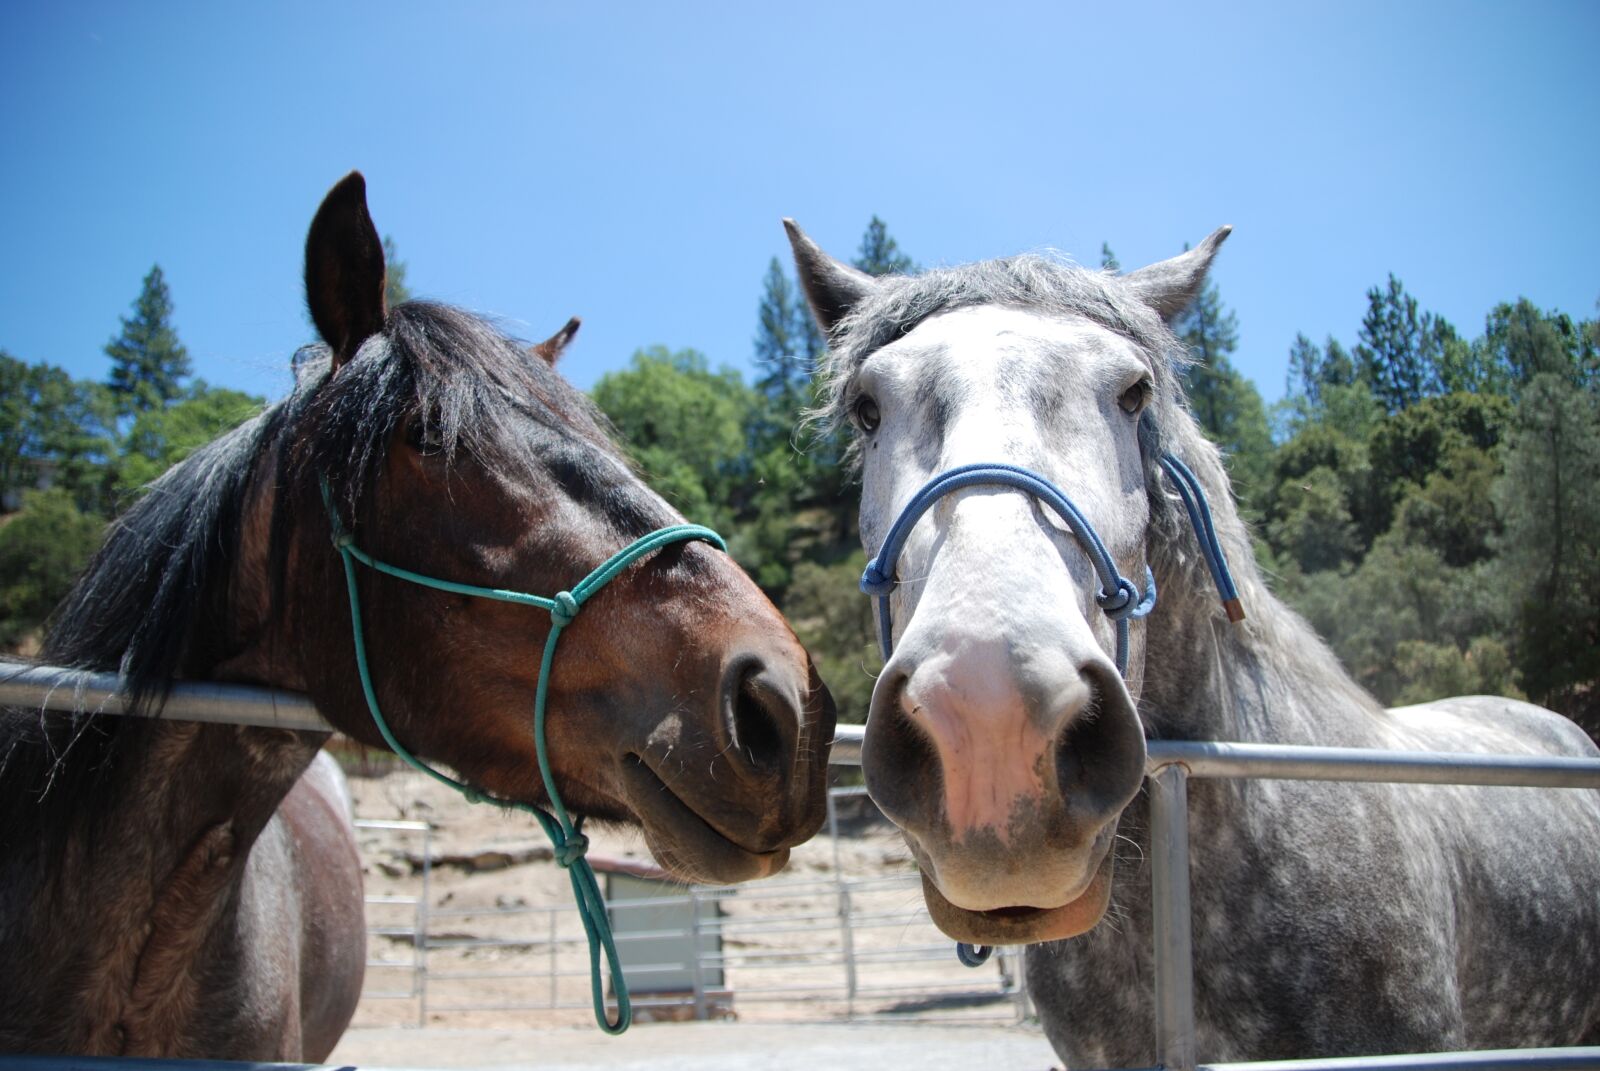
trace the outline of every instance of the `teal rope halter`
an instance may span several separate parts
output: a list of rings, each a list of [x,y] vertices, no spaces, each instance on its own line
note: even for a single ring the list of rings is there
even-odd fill
[[[333,544],[340,554],[346,577],[357,666],[366,704],[384,740],[402,760],[437,781],[457,790],[472,803],[489,801],[534,815],[552,843],[556,862],[567,870],[589,946],[593,1006],[598,1026],[608,1034],[621,1034],[631,1025],[631,1003],[600,890],[586,854],[589,843],[572,822],[553,777],[546,748],[546,710],[549,679],[558,638],[593,594],[638,560],[669,544],[700,539],[726,551],[724,540],[709,528],[687,524],[664,527],[640,538],[607,559],[572,588],[549,598],[510,590],[469,585],[433,578],[378,560],[357,547],[338,516],[326,478],[320,487],[330,520]],[[538,767],[550,804],[550,811],[520,802],[489,796],[423,762],[399,742],[381,712],[368,663],[355,568],[357,562],[389,576],[441,591],[537,607],[550,613],[552,625],[542,653],[534,704],[534,734]],[[606,1014],[600,964],[603,950],[617,997],[617,1017],[613,1021]]]

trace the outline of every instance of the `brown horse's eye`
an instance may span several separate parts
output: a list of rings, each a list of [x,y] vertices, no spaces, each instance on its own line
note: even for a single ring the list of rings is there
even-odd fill
[[[443,434],[436,421],[426,421],[419,416],[410,419],[407,423],[405,433],[406,444],[412,449],[426,456],[438,455],[444,451]]]
[[[876,431],[881,422],[881,416],[877,403],[869,397],[862,397],[856,403],[854,410],[857,423],[865,433],[870,434]]]
[[[1147,404],[1152,392],[1152,385],[1148,379],[1143,379],[1121,393],[1118,400],[1119,407],[1126,413],[1130,415],[1138,415]]]

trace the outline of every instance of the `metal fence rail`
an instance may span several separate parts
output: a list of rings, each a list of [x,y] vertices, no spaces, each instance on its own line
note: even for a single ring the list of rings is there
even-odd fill
[[[1191,777],[1319,780],[1600,790],[1600,760],[1507,755],[1449,754],[1211,742],[1151,741],[1148,750],[1147,776],[1150,780],[1152,895],[1156,957],[1156,1033],[1158,1061],[1169,1071],[1202,1071],[1195,1054],[1192,941],[1189,894],[1187,784]],[[1326,1059],[1202,1065],[1220,1071],[1344,1071],[1355,1068],[1430,1071],[1600,1067],[1600,1047]],[[330,732],[330,728],[305,696],[241,686],[187,682],[176,685],[160,714],[168,718]],[[116,675],[0,661],[0,704],[73,712],[128,713]],[[5,1058],[6,1067],[58,1071],[75,1068],[127,1066],[123,1062],[61,1058]],[[830,761],[846,765],[859,764],[863,729],[841,725]],[[192,1071],[199,1063],[151,1061]],[[855,927],[842,925],[844,942]]]

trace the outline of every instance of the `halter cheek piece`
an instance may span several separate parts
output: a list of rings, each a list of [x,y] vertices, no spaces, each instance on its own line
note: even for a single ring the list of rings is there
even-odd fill
[[[909,534],[923,514],[944,497],[966,487],[978,485],[1016,488],[1041,501],[1061,518],[1088,555],[1102,585],[1095,601],[1116,625],[1116,667],[1126,677],[1131,619],[1144,617],[1154,609],[1158,593],[1152,571],[1146,566],[1146,585],[1142,595],[1132,581],[1122,576],[1099,536],[1066,494],[1043,476],[1021,467],[1002,463],[976,463],[956,467],[934,477],[913,496],[895,520],[876,557],[869,561],[860,582],[861,591],[877,600],[879,643],[886,662],[891,654],[892,627],[890,603],[896,565]],[[1197,536],[1200,549],[1220,593],[1230,622],[1242,621],[1245,615],[1212,522],[1209,505],[1199,482],[1190,469],[1173,454],[1162,456],[1159,463],[1178,491]],[[992,948],[957,943],[958,959],[967,966],[978,966],[988,959]]]
[[[357,667],[367,706],[384,740],[404,762],[464,795],[471,802],[488,802],[534,814],[552,843],[556,862],[567,870],[590,948],[592,1003],[599,1026],[609,1034],[621,1034],[631,1024],[631,1003],[603,900],[586,854],[589,844],[568,814],[551,770],[546,748],[546,714],[548,683],[558,639],[590,596],[638,560],[671,543],[700,540],[726,551],[724,540],[709,528],[685,524],[666,527],[645,535],[610,557],[572,588],[549,598],[515,591],[463,584],[429,577],[377,560],[357,547],[341,521],[325,478],[320,486],[332,529],[333,545],[340,553],[346,578]],[[548,611],[552,622],[542,655],[534,703],[534,738],[539,772],[550,803],[550,811],[516,801],[491,797],[425,763],[400,743],[381,712],[367,658],[355,566],[358,562],[376,571],[435,590],[531,606]],[[617,1019],[607,1018],[600,969],[601,952],[605,955],[617,1001]]]

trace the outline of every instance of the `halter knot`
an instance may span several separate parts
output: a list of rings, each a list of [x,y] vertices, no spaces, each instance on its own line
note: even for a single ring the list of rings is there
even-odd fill
[[[580,608],[580,604],[570,592],[564,590],[557,593],[552,599],[553,605],[549,611],[556,627],[563,628],[570,624],[575,618]]]
[[[861,591],[870,596],[881,597],[890,594],[894,585],[892,577],[884,575],[874,558],[867,566],[862,575],[859,586]]]
[[[562,868],[569,868],[584,858],[590,845],[589,839],[582,834],[574,831],[554,851],[554,859]]]
[[[352,547],[354,542],[351,534],[342,530],[336,530],[332,536],[332,543],[335,549],[342,552],[348,548]]]
[[[1140,599],[1138,590],[1127,578],[1119,576],[1116,581],[1116,589],[1112,593],[1103,591],[1096,596],[1096,601],[1100,608],[1113,620],[1121,620],[1134,616],[1137,610]]]

